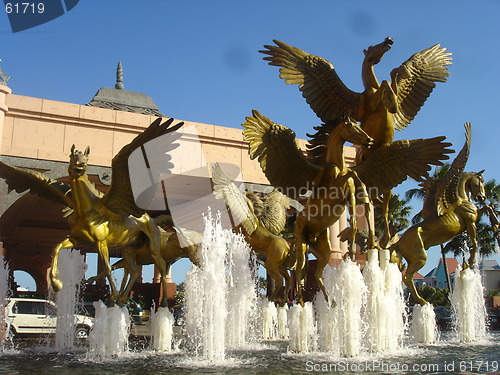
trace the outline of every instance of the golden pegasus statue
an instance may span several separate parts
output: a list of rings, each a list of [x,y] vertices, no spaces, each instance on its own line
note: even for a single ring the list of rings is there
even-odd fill
[[[423,221],[414,225],[405,231],[397,242],[390,246],[391,251],[395,251],[396,259],[400,262],[401,255],[408,263],[403,279],[410,291],[415,302],[422,305],[427,303],[419,294],[413,282],[414,274],[426,264],[427,257],[426,250],[431,247],[448,241],[460,233],[466,231],[472,245],[469,261],[463,266],[467,267],[475,263],[476,253],[478,245],[476,237],[476,223],[484,212],[488,212],[490,216],[496,218],[494,210],[489,206],[485,206],[479,209],[469,200],[469,195],[476,201],[482,202],[485,197],[484,180],[482,174],[485,170],[475,173],[465,173],[464,169],[467,162],[470,150],[471,134],[471,123],[465,123],[466,139],[464,146],[454,160],[446,175],[439,179],[424,181],[424,187],[427,193],[422,212]]]
[[[58,256],[61,249],[68,248],[76,248],[79,244],[91,246],[97,249],[100,259],[104,262],[106,275],[111,289],[109,304],[126,302],[128,296],[118,294],[111,272],[109,257],[109,248],[135,248],[146,246],[160,272],[163,286],[166,291],[166,266],[160,252],[160,231],[156,223],[145,211],[136,205],[132,190],[128,165],[128,158],[133,151],[152,139],[177,130],[182,126],[182,122],[172,126],[173,118],[161,123],[162,119],[158,118],[143,132],[134,138],[129,144],[124,146],[112,160],[112,179],[110,189],[104,194],[98,191],[88,178],[86,171],[90,150],[89,146],[84,152],[76,150],[74,144],[71,150],[70,159],[68,167],[69,185],[49,178],[41,173],[29,169],[11,166],[0,161],[0,177],[4,178],[9,187],[19,193],[29,190],[31,193],[67,206],[67,217],[70,228],[70,235],[54,248],[51,268],[49,274],[53,288],[57,293],[62,287],[62,283],[58,276]],[[135,277],[135,256],[129,252],[124,253],[129,270]],[[173,143],[164,145],[166,153],[178,145]],[[166,306],[166,293],[160,304]],[[169,168],[173,166],[169,161]]]
[[[375,74],[374,67],[391,48],[393,41],[389,36],[381,43],[364,50],[364,59],[362,65],[362,78],[364,91],[360,93],[348,89],[339,77],[333,65],[326,60],[280,41],[274,40],[275,45],[265,45],[266,50],[258,51],[267,55],[264,59],[271,65],[280,67],[280,76],[288,84],[297,84],[304,98],[318,117],[325,123],[331,122],[343,113],[361,124],[362,129],[373,139],[373,144],[368,147],[361,145],[357,157],[358,161],[365,159],[381,147],[393,142],[395,130],[402,130],[412,121],[438,82],[445,82],[448,75],[447,65],[451,64],[450,54],[437,44],[413,55],[401,65],[391,71],[391,82],[383,80],[380,84]],[[387,205],[390,198],[390,191],[380,191],[383,196],[383,209],[386,233],[382,242],[386,243],[388,239]]]
[[[197,254],[198,246],[203,236],[201,233],[188,230],[167,225],[167,230],[163,229],[166,214],[160,217],[153,219],[159,226],[160,234],[160,254],[166,264],[166,273],[169,274],[172,265],[181,258],[188,258],[195,266],[202,267]],[[123,295],[128,296],[133,285],[136,279],[133,275],[139,273],[138,269],[131,272],[131,267],[125,257],[116,262],[111,267],[111,271],[124,268],[124,274],[120,288],[119,295]],[[147,244],[141,243],[129,246],[123,249],[123,253],[127,252],[131,252],[131,256],[135,257],[132,267],[140,265],[148,265],[156,263]],[[97,275],[87,279],[87,283],[91,284],[107,276],[106,270]]]
[[[286,211],[290,206],[290,199],[276,189],[269,193],[264,200],[254,193],[245,193],[236,186],[223,172],[220,165],[216,163],[212,168],[212,176],[214,195],[219,199],[223,199],[238,224],[235,229],[242,228],[246,240],[253,251],[265,258],[264,265],[268,273],[275,283],[274,292],[269,296],[269,300],[274,301],[280,300],[283,305],[288,301],[288,293],[291,281],[288,271],[294,264],[294,258],[290,251],[290,247],[286,240],[279,235],[283,230],[286,224]],[[277,295],[285,279],[284,296]]]
[[[441,160],[449,158],[446,154],[453,151],[446,148],[451,144],[443,142],[446,137],[437,137],[429,139],[406,140],[396,141],[382,147],[358,165],[351,167],[344,165],[343,146],[346,141],[369,146],[372,139],[354,122],[348,118],[342,117],[321,126],[310,143],[307,157],[299,147],[293,131],[286,127],[275,123],[254,109],[251,116],[248,116],[243,124],[244,139],[249,143],[249,152],[251,159],[258,159],[262,169],[271,184],[293,199],[310,191],[305,208],[297,217],[295,228],[296,245],[297,299],[302,302],[301,278],[305,267],[307,248],[319,259],[315,276],[326,300],[328,296],[323,284],[322,272],[330,257],[331,251],[329,236],[329,229],[340,217],[349,205],[352,235],[349,245],[349,253],[353,258],[356,229],[354,209],[357,204],[364,204],[367,223],[371,223],[369,216],[369,202],[379,195],[379,191],[388,191],[402,182],[409,176],[418,181],[428,176],[431,165],[442,165]],[[374,247],[373,229],[370,224],[369,247]]]

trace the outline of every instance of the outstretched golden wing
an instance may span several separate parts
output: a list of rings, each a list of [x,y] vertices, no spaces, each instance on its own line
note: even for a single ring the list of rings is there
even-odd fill
[[[289,197],[296,198],[311,188],[311,184],[319,169],[319,167],[311,163],[304,155],[297,143],[295,133],[290,129],[275,123],[255,110],[252,110],[252,116],[245,117],[247,121],[242,124],[245,129],[243,132],[244,138],[249,144],[249,153],[251,159],[258,158],[261,168],[271,184],[282,191]]]
[[[71,195],[71,190],[70,186],[62,182],[52,179],[41,173],[30,169],[19,167],[11,166],[0,161],[0,177],[5,179],[5,181],[9,188],[14,190],[19,193],[29,190],[29,192],[46,199],[71,207],[73,207],[73,203]]]
[[[458,194],[458,185],[459,183],[470,153],[471,135],[471,123],[467,123],[464,125],[465,129],[465,135],[466,139],[464,145],[461,150],[455,158],[445,176],[436,181],[435,194],[434,199],[435,199],[437,214],[442,215],[459,199]]]
[[[261,216],[259,218],[267,229],[273,234],[277,235],[283,231],[286,224],[286,211],[290,206],[290,201],[288,197],[281,193],[278,189],[274,189],[271,193],[267,194],[264,204],[264,214]]]
[[[413,55],[399,67],[393,70],[391,74],[393,85],[397,84],[397,92],[398,110],[394,117],[394,125],[395,129],[400,130],[404,129],[412,121],[431,93],[436,85],[436,82],[446,82],[448,76],[450,75],[446,67],[451,64],[451,53],[445,52],[445,48],[440,48],[439,43],[427,49]]]
[[[137,206],[135,202],[130,180],[130,175],[128,163],[128,158],[133,151],[147,142],[162,135],[175,131],[183,125],[183,121],[170,128],[170,126],[174,120],[172,118],[161,124],[162,119],[158,118],[143,132],[134,138],[132,142],[122,148],[119,152],[112,160],[112,177],[111,186],[107,193],[102,197],[102,203],[110,210],[118,214],[127,216],[132,215],[139,217],[143,215],[145,211]],[[166,145],[167,149],[172,145]]]
[[[269,65],[279,66],[280,76],[288,84],[298,84],[303,96],[311,108],[322,121],[327,122],[333,120],[343,113],[354,117],[356,116],[360,98],[360,94],[352,91],[345,86],[338,76],[332,64],[320,57],[308,54],[304,51],[277,40],[273,40],[277,46],[269,45],[264,46],[267,50],[258,51],[269,56],[263,58],[264,60],[269,61]]]
[[[366,185],[370,198],[373,199],[386,192],[403,182],[408,176],[417,181],[421,181],[427,176],[432,165],[443,165],[442,160],[450,159],[447,154],[454,151],[447,148],[452,144],[444,142],[445,136],[427,139],[407,140],[399,140],[378,149],[374,154],[358,165],[351,168],[358,174],[362,182]]]
[[[246,231],[249,236],[254,232],[258,225],[258,219],[254,213],[251,204],[243,191],[240,190],[223,172],[218,163],[212,165],[212,180],[214,193],[217,199],[223,199],[233,215]]]

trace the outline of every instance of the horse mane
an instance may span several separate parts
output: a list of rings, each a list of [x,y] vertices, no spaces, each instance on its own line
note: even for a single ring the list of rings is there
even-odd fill
[[[326,163],[327,147],[327,143],[329,135],[342,123],[346,121],[350,120],[349,115],[343,114],[334,119],[334,120],[323,123],[320,125],[312,128],[317,132],[313,134],[305,133],[310,139],[306,145],[306,153],[309,160],[316,164],[320,165]]]

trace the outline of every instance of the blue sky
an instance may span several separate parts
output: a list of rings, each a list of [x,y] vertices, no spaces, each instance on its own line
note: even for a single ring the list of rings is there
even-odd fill
[[[466,170],[486,169],[485,179],[500,178],[497,156],[499,133],[498,114],[500,77],[499,21],[500,4],[497,0],[469,1],[281,1],[181,1],[81,0],[77,6],[65,15],[46,24],[16,34],[12,34],[5,12],[0,12],[1,57],[3,70],[13,77],[8,84],[16,94],[81,104],[89,102],[100,87],[114,87],[117,60],[123,63],[125,89],[149,94],[165,115],[179,119],[239,128],[254,107],[273,120],[293,129],[301,138],[319,122],[295,86],[287,86],[278,76],[278,69],[267,65],[257,51],[277,39],[324,58],[333,63],[345,84],[354,91],[362,91],[360,74],[363,48],[379,43],[388,35],[394,39],[393,47],[375,68],[379,80],[389,79],[389,72],[415,53],[437,43],[453,53],[453,64],[449,68],[451,75],[447,83],[439,84],[410,126],[396,134],[396,139],[424,138],[445,135],[458,151],[464,142],[463,122],[470,121],[473,125],[472,151]],[[438,251],[431,248],[426,272],[437,263]],[[181,281],[187,265],[174,268],[174,281]],[[395,191],[399,193],[416,186],[415,182],[407,182]]]

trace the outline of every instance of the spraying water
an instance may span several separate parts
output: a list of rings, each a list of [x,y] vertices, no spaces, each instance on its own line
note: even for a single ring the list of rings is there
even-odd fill
[[[278,338],[278,311],[274,302],[271,301],[266,298],[260,299],[260,319],[262,330],[262,339],[267,340],[272,340]]]
[[[10,293],[8,288],[9,272],[8,264],[4,260],[4,256],[0,254],[0,351],[3,351],[5,348],[5,344],[9,339],[9,332],[10,326],[8,318],[5,310],[7,299]]]
[[[59,276],[62,281],[64,286],[56,295],[57,313],[57,321],[55,347],[60,350],[69,350],[74,349],[75,330],[76,326],[75,317],[76,308],[80,292],[80,283],[84,277],[87,266],[83,255],[77,250],[71,250],[60,252]]]
[[[455,329],[461,342],[475,342],[486,338],[486,311],[484,297],[484,289],[479,271],[475,269],[468,268],[463,271],[460,266],[455,272],[455,286],[451,298],[451,303],[453,308],[455,321]]]
[[[150,319],[151,321],[152,348],[157,351],[170,352],[172,348],[173,327],[174,321],[174,317],[167,307],[159,307],[157,311],[152,310]]]
[[[289,351],[300,353],[308,353],[312,351],[316,348],[316,327],[314,317],[313,307],[311,302],[306,302],[303,307],[300,305],[293,305],[288,311],[288,321],[290,340],[289,347]]]
[[[101,300],[94,303],[96,315],[93,328],[89,336],[89,349],[87,356],[93,359],[95,358],[100,359],[120,357],[128,352],[128,340],[130,329],[130,319],[128,311],[126,307],[120,307],[116,305],[112,307],[107,307]]]
[[[186,326],[189,337],[194,340],[194,345],[195,354],[211,362],[222,362],[225,358],[226,300],[225,296],[227,287],[225,275],[226,234],[222,229],[220,221],[214,221],[210,213],[205,219],[205,230],[202,244],[197,251],[202,268],[193,267],[188,273],[186,279],[186,293],[187,307]]]
[[[278,338],[282,340],[288,339],[289,337],[289,330],[288,323],[287,319],[288,307],[289,306],[286,305],[278,307],[277,312],[277,328]]]
[[[198,250],[201,268],[194,266],[186,275],[186,326],[188,341],[195,355],[213,364],[225,362],[226,347],[241,347],[245,345],[248,329],[251,325],[249,321],[252,309],[250,305],[255,303],[255,287],[251,281],[249,261],[249,247],[244,246],[241,238],[230,231],[222,228],[220,218],[213,219],[210,210],[205,218],[205,229],[202,243]],[[254,293],[253,297],[248,293]]]
[[[362,340],[364,329],[362,322],[362,310],[366,300],[367,288],[364,282],[359,266],[348,258],[342,262],[338,268],[326,267],[323,273],[324,282],[329,295],[336,305],[334,306],[328,305],[320,293],[318,295],[316,303],[318,312],[318,332],[319,346],[320,350],[351,357],[358,355],[362,347]]]
[[[426,344],[430,344],[438,342],[439,338],[439,331],[436,322],[436,318],[433,305],[429,303],[422,306],[418,304],[416,304],[413,309],[412,328],[412,334],[414,342]]]
[[[366,266],[363,271],[363,275],[364,281],[367,287],[367,300],[363,315],[363,321],[366,323],[365,346],[370,352],[380,352],[391,351],[399,348],[402,342],[406,328],[406,309],[403,293],[401,273],[396,264],[384,262],[388,257],[381,257],[380,267],[377,255],[378,250],[369,250],[369,259]],[[381,253],[388,252],[387,250],[382,250]]]
[[[256,266],[254,257],[250,263],[250,250],[242,235],[231,234],[228,239],[229,241],[228,262],[227,267],[229,268],[228,277],[228,285],[227,304],[228,308],[226,340],[229,349],[239,349],[244,347],[251,338],[249,336],[249,330],[256,313],[255,307],[257,302],[257,296],[255,288],[255,283],[252,277],[251,268]]]

